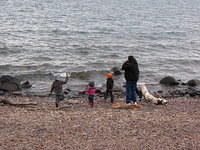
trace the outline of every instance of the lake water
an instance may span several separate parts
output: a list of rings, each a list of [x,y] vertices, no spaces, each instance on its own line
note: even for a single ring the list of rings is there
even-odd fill
[[[47,90],[52,80],[52,75],[57,73],[68,72],[86,72],[86,75],[90,74],[93,80],[97,81],[99,84],[104,81],[105,72],[116,66],[121,67],[122,63],[126,60],[128,55],[134,55],[139,63],[140,71],[140,82],[153,83],[157,83],[163,77],[167,75],[171,75],[178,79],[185,81],[195,78],[200,79],[200,4],[199,0],[137,0],[53,0],[0,0],[0,75],[8,74],[19,77],[24,80],[30,80],[33,84],[33,89]],[[87,82],[75,76],[70,81],[71,86],[78,86]],[[123,80],[123,75],[120,79]]]

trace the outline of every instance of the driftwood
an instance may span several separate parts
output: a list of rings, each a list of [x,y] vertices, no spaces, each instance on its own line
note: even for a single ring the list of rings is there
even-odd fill
[[[13,106],[14,106],[18,107],[16,106],[21,107],[26,106],[37,105],[37,102],[28,102],[18,103],[14,103],[10,101],[9,100],[4,98],[0,98],[0,103],[4,105]]]
[[[162,98],[157,98],[155,97],[151,94],[149,92],[145,84],[141,84],[143,85],[140,85],[140,88],[143,95],[145,99],[155,104],[167,104],[167,100]]]
[[[117,102],[112,104],[112,108],[119,109],[135,109],[136,110],[141,109],[141,105],[135,104],[128,104],[121,102]]]
[[[77,104],[81,103],[80,102],[79,100],[67,99],[69,100],[64,100],[65,102],[63,103],[66,103],[70,105]]]

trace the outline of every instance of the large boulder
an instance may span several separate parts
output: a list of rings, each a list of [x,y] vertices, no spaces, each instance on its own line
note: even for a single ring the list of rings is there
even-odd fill
[[[121,75],[122,74],[120,68],[116,67],[114,67],[110,70],[112,71],[114,75]]]
[[[166,77],[164,77],[164,78],[160,80],[160,84],[167,85],[178,85],[179,83],[174,77],[168,76]]]
[[[20,80],[14,77],[8,75],[4,75],[0,77],[0,90],[9,91],[17,91],[21,90]]]
[[[196,86],[200,85],[200,80],[196,79],[191,79],[193,80],[189,80],[187,83],[187,85],[192,86]]]

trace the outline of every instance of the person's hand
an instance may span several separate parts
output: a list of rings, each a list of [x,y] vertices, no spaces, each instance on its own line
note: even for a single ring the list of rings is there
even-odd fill
[[[71,75],[71,73],[67,73],[66,71],[66,78],[69,78]]]

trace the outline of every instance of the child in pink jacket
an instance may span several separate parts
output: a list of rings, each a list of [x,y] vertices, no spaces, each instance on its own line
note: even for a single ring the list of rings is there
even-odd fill
[[[85,93],[88,94],[88,100],[90,107],[93,107],[94,105],[94,98],[96,93],[96,89],[95,84],[92,80],[92,82],[88,82],[90,83],[86,86]]]

